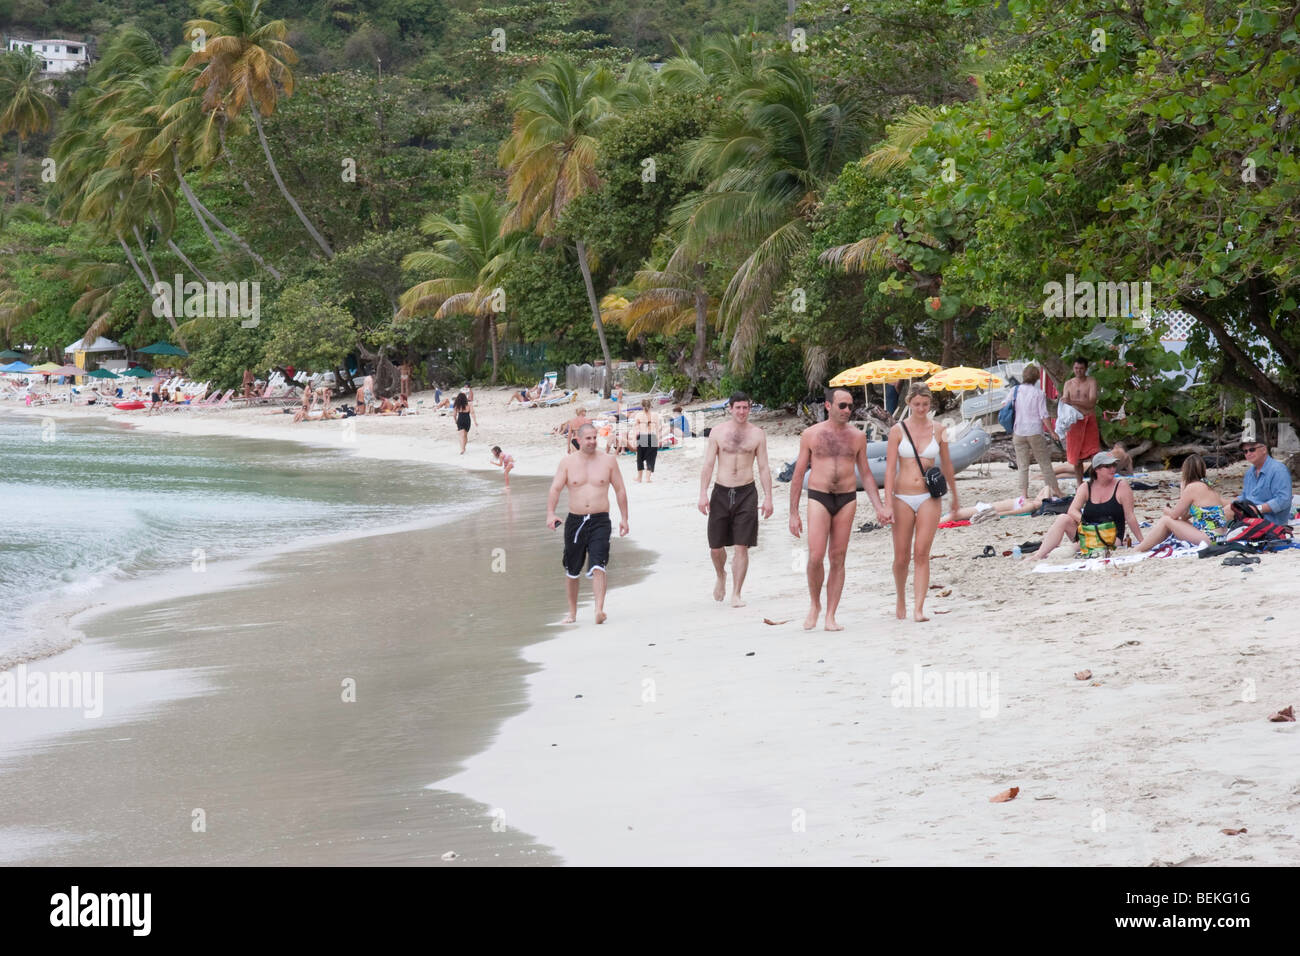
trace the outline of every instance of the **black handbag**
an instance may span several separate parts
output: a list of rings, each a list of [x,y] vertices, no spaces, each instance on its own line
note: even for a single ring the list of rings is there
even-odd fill
[[[922,467],[921,459],[905,423],[899,422],[913,449],[918,464],[918,468],[922,470],[925,483],[931,497],[936,498],[942,498],[948,491],[946,481],[941,469],[936,465],[927,470]]]

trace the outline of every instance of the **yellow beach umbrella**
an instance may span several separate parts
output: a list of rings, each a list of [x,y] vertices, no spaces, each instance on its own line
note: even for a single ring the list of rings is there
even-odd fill
[[[39,373],[49,373],[57,371],[62,367],[52,362],[47,362],[40,365],[33,367],[32,371]]]
[[[941,370],[924,383],[933,390],[941,390],[962,391],[981,388],[988,389],[1001,388],[1006,385],[1005,380],[998,376],[985,370],[969,367],[959,366]]]
[[[833,387],[849,387],[914,378],[936,371],[941,366],[923,360],[907,359],[885,359],[871,362],[846,370],[832,379],[829,384]]]

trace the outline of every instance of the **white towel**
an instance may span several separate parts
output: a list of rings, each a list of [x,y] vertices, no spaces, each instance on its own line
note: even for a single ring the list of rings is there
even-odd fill
[[[1069,428],[1084,417],[1076,408],[1063,401],[1058,402],[1056,429],[1056,433],[1063,443]]]

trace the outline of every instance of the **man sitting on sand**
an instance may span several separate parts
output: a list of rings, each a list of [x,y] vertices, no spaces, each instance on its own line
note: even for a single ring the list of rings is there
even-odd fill
[[[1263,518],[1281,524],[1289,524],[1293,497],[1290,471],[1283,463],[1271,457],[1266,444],[1253,440],[1253,433],[1248,433],[1240,445],[1249,465],[1243,478],[1243,493],[1237,500],[1254,506]]]
[[[741,594],[748,566],[748,549],[757,545],[759,504],[753,474],[756,461],[764,498],[762,509],[763,519],[770,518],[774,508],[765,434],[761,428],[748,423],[751,402],[747,393],[735,392],[730,399],[731,420],[711,429],[702,470],[698,508],[708,519],[708,541],[716,578],[713,596],[715,601],[722,602],[726,594],[726,548],[734,545],[732,607],[745,607]],[[707,490],[717,465],[717,482],[710,497]]]
[[[844,563],[856,511],[857,479],[854,468],[861,474],[879,522],[884,526],[892,522],[892,509],[882,499],[866,458],[866,439],[864,433],[847,425],[852,407],[852,397],[847,389],[827,390],[827,420],[805,429],[800,436],[799,452],[791,479],[789,528],[796,539],[802,535],[803,527],[799,512],[804,475],[810,468],[808,518],[809,546],[806,573],[811,602],[803,629],[812,630],[821,614],[821,589],[825,574],[824,561],[829,546],[831,570],[826,578],[826,606],[825,629],[831,631],[844,630],[835,618],[845,579]]]
[[[566,571],[568,612],[562,623],[576,622],[579,578],[585,562],[588,566],[587,577],[592,580],[597,625],[605,622],[604,601],[607,584],[606,569],[609,562],[610,526],[608,492],[613,486],[621,516],[619,535],[629,534],[627,493],[616,457],[596,454],[597,432],[594,425],[586,423],[578,429],[579,451],[561,459],[549,492],[546,522],[549,529],[555,530],[561,523],[555,512],[561,491],[567,487],[569,492],[569,513],[565,521],[563,563]]]

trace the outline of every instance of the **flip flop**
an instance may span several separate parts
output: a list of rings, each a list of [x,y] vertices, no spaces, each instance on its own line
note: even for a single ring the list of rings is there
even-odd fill
[[[986,558],[990,558],[998,556],[995,548],[991,545],[985,545],[982,553],[973,557],[973,559]]]
[[[1231,566],[1255,564],[1260,563],[1260,557],[1242,554],[1236,554],[1224,559],[1221,565]]]

